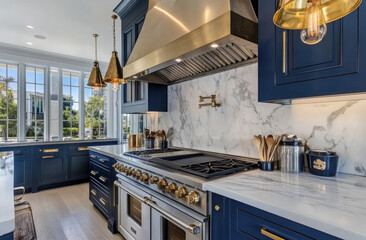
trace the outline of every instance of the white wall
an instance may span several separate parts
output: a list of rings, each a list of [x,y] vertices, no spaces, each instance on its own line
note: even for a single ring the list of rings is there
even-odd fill
[[[168,87],[168,108],[169,112],[165,113],[148,114],[148,129],[167,129],[172,126],[175,132],[172,139],[172,145],[177,146],[238,155],[259,158],[258,152],[253,142],[253,135],[258,135],[293,133],[307,140],[311,148],[327,149],[336,151],[340,156],[338,171],[366,176],[366,144],[363,137],[366,132],[366,100],[345,101],[326,103],[287,105],[270,104],[257,102],[258,89],[257,64],[247,66],[208,76]],[[199,96],[207,96],[217,94],[217,102],[222,103],[222,107],[216,110],[210,107],[198,109],[198,103]]]

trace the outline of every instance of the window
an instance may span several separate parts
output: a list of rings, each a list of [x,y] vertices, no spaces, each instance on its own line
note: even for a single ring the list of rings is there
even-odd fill
[[[122,131],[122,142],[126,143],[127,141],[127,135],[130,134],[143,134],[144,130],[144,129],[146,126],[146,115],[144,114],[122,114],[122,124],[123,122]]]
[[[26,67],[26,140],[44,140],[44,110],[45,76],[45,70],[42,68]]]
[[[18,79],[18,66],[0,63],[0,138],[4,141],[17,141],[17,113]]]
[[[88,80],[89,76],[87,74],[84,79],[84,96],[85,116],[84,120],[85,130],[85,139],[97,139],[106,137],[105,116],[105,98],[106,90],[102,89],[97,93],[93,92],[93,88],[87,85]]]
[[[65,140],[75,139],[79,139],[79,74],[75,73],[67,72],[62,72],[62,83],[63,97],[62,101],[63,111],[63,136]]]

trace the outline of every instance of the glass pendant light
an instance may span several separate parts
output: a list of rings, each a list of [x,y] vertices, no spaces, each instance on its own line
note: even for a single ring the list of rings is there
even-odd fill
[[[358,8],[362,1],[363,0],[278,0],[277,10],[273,18],[273,22],[279,27],[292,30],[301,30],[300,37],[303,42],[310,45],[318,43],[323,39],[327,31],[327,23],[334,21],[345,16]]]
[[[88,86],[92,86],[95,93],[98,93],[100,89],[101,88],[106,87],[106,85],[103,80],[102,74],[101,74],[99,66],[99,62],[97,60],[97,37],[100,35],[96,34],[92,34],[95,39],[95,59],[93,68],[90,74],[89,79],[87,84]]]
[[[118,53],[116,52],[116,48],[115,27],[115,20],[117,19],[117,15],[112,15],[111,17],[113,20],[113,49],[112,56],[110,61],[109,66],[104,79],[104,82],[113,84],[112,85],[113,92],[114,91],[118,91],[120,84],[124,84],[127,83],[127,80],[123,78],[123,72],[118,57]]]

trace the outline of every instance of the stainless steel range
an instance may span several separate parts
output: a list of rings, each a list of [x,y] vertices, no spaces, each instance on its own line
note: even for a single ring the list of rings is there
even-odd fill
[[[229,174],[256,168],[257,164],[251,159],[237,159],[231,156],[205,153],[196,151],[178,149],[161,150],[157,149],[151,150],[134,151],[123,153],[126,157],[125,161],[119,161],[113,166],[117,173],[118,180],[114,185],[118,187],[119,204],[118,229],[126,239],[148,240],[183,239],[209,239],[209,200],[208,193],[200,188],[200,183]]]

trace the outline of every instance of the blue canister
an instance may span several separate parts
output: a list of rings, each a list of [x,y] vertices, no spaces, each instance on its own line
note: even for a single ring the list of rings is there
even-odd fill
[[[320,150],[308,150],[306,153],[310,171],[311,174],[322,176],[335,176],[337,171],[338,161],[339,156],[336,153],[336,152]]]

